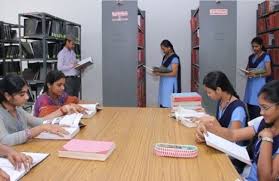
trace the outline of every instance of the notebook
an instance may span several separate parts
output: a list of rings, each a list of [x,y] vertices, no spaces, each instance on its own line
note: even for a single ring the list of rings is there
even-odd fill
[[[100,103],[95,103],[97,104],[78,104],[81,106],[87,109],[85,112],[85,114],[83,114],[82,118],[87,118],[85,119],[89,118],[92,118],[96,113],[97,112],[101,110],[102,109],[99,104]]]
[[[242,147],[234,143],[216,135],[212,133],[208,132],[208,136],[204,135],[205,139],[207,145],[212,147],[227,154],[232,157],[245,163],[249,165],[251,165],[251,161],[248,153],[245,147]]]
[[[6,172],[10,177],[10,181],[16,181],[22,178],[28,171],[25,170],[23,164],[22,167],[19,171],[15,170],[13,165],[10,163],[8,159],[4,158],[0,158],[0,168]],[[41,162],[48,157],[49,154],[45,153],[39,153],[23,152],[23,153],[32,157],[33,159],[33,163],[31,167],[32,168]]]
[[[145,65],[141,65],[148,70],[152,71],[153,72],[168,73],[172,71],[167,68],[163,66],[159,67],[155,67],[155,66],[151,68]]]
[[[86,67],[94,63],[93,62],[93,61],[91,57],[89,57],[87,58],[82,60],[78,62],[76,67],[74,68],[77,69],[81,69]]]
[[[111,154],[115,148],[115,144],[113,142],[101,141],[82,140],[78,139],[73,139],[67,143],[63,146],[61,150],[58,151],[58,156],[63,157],[65,157],[77,159],[94,160],[105,161]]]
[[[62,117],[54,118],[56,119],[44,121],[44,124],[57,124],[63,127],[69,134],[67,135],[63,135],[63,137],[48,132],[44,132],[40,133],[37,137],[34,138],[43,139],[51,139],[64,140],[71,139],[79,132],[80,128],[80,121],[83,115],[84,114],[78,113],[73,113],[75,114],[66,115]]]

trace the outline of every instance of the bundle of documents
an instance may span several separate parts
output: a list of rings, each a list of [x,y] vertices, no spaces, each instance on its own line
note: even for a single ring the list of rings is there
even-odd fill
[[[202,106],[202,97],[196,92],[185,92],[183,93],[172,93],[171,98],[171,103],[172,111],[175,111],[178,107],[182,107],[187,109],[191,109],[195,110],[201,108]]]
[[[178,107],[175,111],[175,112],[170,115],[176,119],[176,120],[181,122],[184,126],[189,127],[196,127],[198,126],[199,118],[206,116],[208,115],[204,112],[199,112],[194,110],[188,109],[186,109],[182,107]]]
[[[63,137],[57,135],[52,133],[47,132],[43,132],[39,134],[36,138],[41,139],[59,139],[57,140],[63,139],[68,140],[66,139],[71,139],[79,132],[80,128],[79,124],[83,115],[84,114],[78,113],[73,113],[75,114],[65,115],[66,116],[56,118],[52,120],[48,120],[43,123],[46,124],[56,124],[61,126],[70,134],[66,135],[63,135]]]
[[[23,176],[29,172],[27,169],[26,171],[24,167],[22,164],[22,168],[19,170],[15,170],[14,166],[13,166],[7,158],[0,158],[0,168],[7,173],[10,177],[10,181],[15,181],[20,180]],[[40,153],[22,152],[25,154],[32,157],[33,161],[31,168],[32,168],[44,160],[49,154],[44,153]]]
[[[77,159],[94,160],[105,161],[111,154],[115,148],[115,144],[113,142],[101,141],[82,140],[78,139],[72,139],[72,140],[65,144],[58,152],[59,157],[64,157]]]

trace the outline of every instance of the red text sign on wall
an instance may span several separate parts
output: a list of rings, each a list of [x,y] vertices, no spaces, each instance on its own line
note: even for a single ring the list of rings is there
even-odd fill
[[[210,15],[217,16],[227,16],[228,14],[228,9],[210,9],[209,12]]]
[[[113,11],[112,14],[112,21],[128,21],[128,11]]]

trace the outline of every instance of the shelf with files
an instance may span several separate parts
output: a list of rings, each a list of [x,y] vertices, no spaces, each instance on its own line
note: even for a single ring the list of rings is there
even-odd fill
[[[279,12],[279,1],[275,0],[272,1],[266,0],[258,4],[257,17],[260,18],[264,18],[273,14]]]
[[[192,46],[191,55],[191,91],[198,91],[199,73],[199,33],[200,29],[199,20],[199,8],[195,9],[197,10],[192,10],[191,13],[190,25],[191,27],[191,48]]]
[[[138,65],[145,65],[145,22],[145,13],[139,9],[138,10],[138,53]],[[137,106],[140,107],[146,107],[146,71],[144,67],[142,66],[138,66],[137,71]]]
[[[67,36],[71,36],[73,38],[75,45],[76,58],[80,60],[81,54],[81,25],[47,13],[41,12],[34,12],[30,13],[22,13],[18,15],[19,26],[20,24],[23,27],[19,28],[20,46],[20,57],[23,62],[28,62],[28,64],[33,63],[31,64],[37,63],[42,64],[42,67],[37,67],[41,70],[33,70],[40,73],[40,79],[44,79],[47,73],[49,68],[47,64],[52,63],[57,63],[57,55],[64,46],[65,41]]]
[[[278,68],[279,62],[279,1],[263,1],[262,3],[258,4],[257,17],[257,36],[261,37],[263,40],[264,45],[267,49],[267,53],[268,52],[272,59],[273,67],[273,75],[275,79],[279,79],[279,66]]]
[[[18,61],[19,55],[19,48],[18,27],[22,27],[17,24],[9,23],[1,21],[0,22],[0,76],[3,76],[9,73],[20,73],[20,62]]]

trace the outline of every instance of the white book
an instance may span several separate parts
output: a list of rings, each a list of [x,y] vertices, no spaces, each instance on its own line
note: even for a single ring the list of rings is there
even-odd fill
[[[86,67],[94,63],[93,62],[93,61],[91,57],[89,57],[87,58],[82,60],[77,63],[77,66],[75,66],[75,69],[81,69]]]
[[[43,123],[46,124],[56,124],[61,126],[70,134],[66,135],[63,135],[63,137],[60,136],[52,133],[47,132],[43,132],[41,133],[36,137],[35,138],[41,139],[45,139],[66,140],[71,139],[78,133],[80,129],[79,124],[83,115],[84,114],[78,113],[73,113],[75,114],[65,115],[66,116],[56,118],[52,120],[48,120]]]
[[[240,146],[235,143],[234,143],[216,135],[212,133],[208,132],[208,136],[204,135],[205,139],[207,145],[212,147],[227,154],[232,157],[245,163],[249,165],[251,165],[251,161],[248,153],[245,147]]]
[[[86,118],[91,118],[95,115],[97,111],[101,110],[99,103],[95,103],[97,104],[78,104],[81,106],[87,109],[85,112],[85,114],[83,114],[82,118],[88,119]]]
[[[22,178],[28,171],[25,170],[23,164],[22,167],[20,170],[15,170],[14,166],[13,166],[7,158],[0,158],[0,168],[6,172],[10,177],[10,181],[16,181]],[[31,156],[33,160],[33,164],[31,165],[31,169],[32,168],[44,160],[49,154],[45,153],[40,153],[22,152],[25,154]]]

